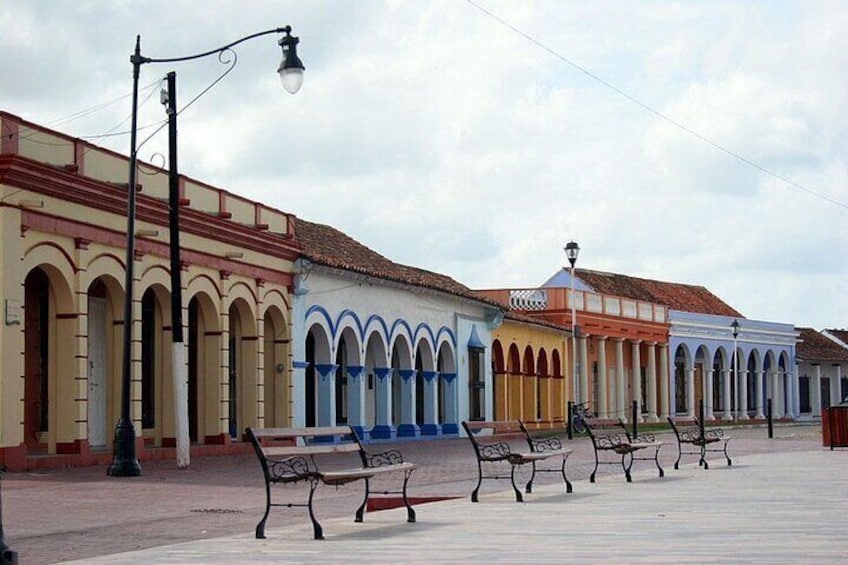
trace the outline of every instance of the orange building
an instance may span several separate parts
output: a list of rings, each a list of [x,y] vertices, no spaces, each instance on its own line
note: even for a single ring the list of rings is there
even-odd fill
[[[668,336],[669,326],[666,307],[658,304],[575,288],[573,300],[568,286],[559,286],[560,281],[553,281],[553,286],[531,289],[480,290],[478,294],[497,301],[514,313],[545,321],[566,331],[572,329],[572,307],[576,315],[575,339],[566,338],[563,358],[570,360],[563,368],[567,398],[575,402],[588,402],[590,410],[601,417],[631,420],[635,401],[638,420],[651,422],[663,419],[669,414]],[[504,401],[496,398],[496,405]]]

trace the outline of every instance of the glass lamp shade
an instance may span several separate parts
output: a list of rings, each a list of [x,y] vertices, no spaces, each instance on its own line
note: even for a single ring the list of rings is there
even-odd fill
[[[302,86],[304,71],[302,68],[282,68],[282,65],[278,72],[282,86],[288,93],[293,94],[297,93]]]
[[[580,249],[579,245],[575,241],[570,241],[564,248],[567,257],[572,267],[573,267],[577,259]]]

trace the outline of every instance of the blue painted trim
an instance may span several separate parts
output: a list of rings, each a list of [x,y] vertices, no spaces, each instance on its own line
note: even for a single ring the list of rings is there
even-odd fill
[[[480,339],[476,327],[476,325],[472,325],[471,333],[469,339],[467,346],[470,348],[486,349],[486,347]]]
[[[447,382],[450,383],[457,377],[457,373],[440,373],[440,377]]]
[[[392,369],[385,367],[376,367],[373,369],[375,375],[381,380],[385,379],[391,373]]]
[[[459,435],[459,428],[457,424],[453,423],[446,423],[442,425],[442,435]]]
[[[438,424],[424,424],[421,428],[421,436],[439,436],[442,432],[442,427]]]
[[[397,371],[404,382],[408,382],[410,379],[414,378],[417,372],[416,370],[408,369],[401,369]]]
[[[362,375],[364,368],[363,366],[348,366],[347,369],[348,376],[353,380],[357,379]]]
[[[322,378],[326,378],[335,372],[339,365],[331,364],[316,364],[315,367],[322,377]]]
[[[310,363],[305,361],[293,361],[293,368],[296,369],[305,369],[309,367]]]
[[[397,429],[397,437],[413,438],[417,438],[421,436],[421,431],[418,425],[414,424],[401,424]]]
[[[435,371],[421,371],[421,373],[420,373],[426,382],[429,383],[433,381],[433,380],[437,378],[439,373]]]
[[[366,442],[369,438],[369,434],[366,428],[362,426],[357,426],[353,425],[355,426],[351,426],[361,441]]]
[[[373,439],[395,439],[397,436],[397,430],[394,426],[388,425],[377,425],[373,427],[369,435]]]

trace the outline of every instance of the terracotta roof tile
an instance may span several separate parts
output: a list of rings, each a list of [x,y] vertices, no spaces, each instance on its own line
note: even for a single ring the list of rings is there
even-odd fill
[[[835,337],[843,343],[848,345],[848,330],[844,329],[827,329],[826,331]]]
[[[505,319],[527,324],[545,327],[550,329],[567,333],[570,333],[570,328],[548,321],[544,319],[519,313],[508,309],[504,314]]]
[[[576,277],[600,293],[614,295],[664,305],[671,309],[685,312],[709,314],[744,318],[744,316],[702,286],[666,282],[592,270],[576,269]]]
[[[295,240],[300,244],[303,256],[315,263],[330,267],[359,273],[369,276],[406,284],[437,290],[486,304],[500,306],[493,301],[477,296],[466,286],[445,275],[396,263],[383,256],[331,226],[311,222],[295,217],[294,222]]]
[[[829,362],[848,362],[848,349],[841,346],[818,331],[811,328],[796,328],[800,333],[799,342],[796,346],[796,358],[810,362],[822,361]]]

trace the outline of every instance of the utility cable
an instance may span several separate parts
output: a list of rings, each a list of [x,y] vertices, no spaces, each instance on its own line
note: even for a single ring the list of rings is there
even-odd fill
[[[520,29],[479,5],[472,0],[466,0],[467,3],[481,12],[548,53],[650,113],[716,149],[788,185],[848,210],[848,203],[837,200],[827,195],[812,190],[741,155],[725,147],[648,105],[637,98],[599,76],[588,69],[572,61]]]

